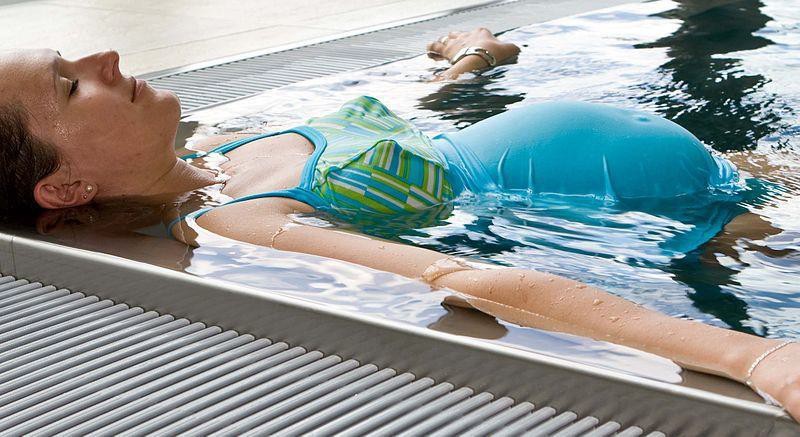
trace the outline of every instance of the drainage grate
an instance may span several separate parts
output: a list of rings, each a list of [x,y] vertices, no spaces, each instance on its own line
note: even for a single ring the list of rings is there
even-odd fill
[[[52,434],[143,435],[148,433],[205,435],[264,434],[296,435],[304,433],[358,435],[504,435],[608,436],[620,431],[617,422],[600,423],[594,416],[579,418],[575,413],[539,406],[462,387],[336,356],[199,323],[66,290],[4,276],[0,278],[0,435]],[[630,427],[616,435],[637,436],[644,434],[639,427]],[[658,431],[648,436],[664,436]]]
[[[436,39],[446,30],[467,29],[484,26],[499,32],[529,24],[542,13],[544,7],[540,1],[515,0],[504,2],[496,2],[410,23],[275,52],[268,53],[205,67],[152,74],[147,76],[151,85],[176,92],[180,98],[184,114],[214,105],[254,95],[263,91],[305,80],[342,72],[374,66],[418,55],[423,51],[426,43]],[[567,0],[546,7],[571,7],[572,0]]]

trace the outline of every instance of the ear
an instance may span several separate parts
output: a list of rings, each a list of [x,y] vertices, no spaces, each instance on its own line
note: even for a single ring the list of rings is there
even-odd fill
[[[34,188],[34,197],[38,205],[46,209],[55,209],[72,207],[86,204],[92,202],[97,192],[97,185],[85,180],[69,180],[67,175],[61,168],[54,173],[47,176],[38,182]]]

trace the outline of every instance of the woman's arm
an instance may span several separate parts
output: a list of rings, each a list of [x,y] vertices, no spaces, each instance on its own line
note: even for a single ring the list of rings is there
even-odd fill
[[[450,32],[447,36],[427,45],[428,56],[436,60],[446,60],[451,62],[451,67],[438,75],[436,79],[455,79],[462,73],[481,70],[492,67],[484,57],[477,55],[468,55],[455,62],[455,58],[463,48],[476,47],[486,50],[495,61],[497,66],[512,62],[520,51],[519,47],[511,43],[506,43],[501,41],[493,35],[491,31],[485,28],[479,28],[469,32]]]
[[[468,302],[475,307],[509,321],[523,325],[562,331],[626,345],[669,358],[688,368],[723,376],[742,382],[746,379],[749,368],[759,356],[781,342],[714,327],[697,322],[669,317],[587,285],[554,275],[522,269],[508,268],[474,269],[453,261],[450,257],[434,251],[341,231],[302,225],[292,222],[288,215],[295,208],[284,200],[261,199],[219,208],[201,217],[197,222],[200,226],[227,237],[284,250],[333,258],[418,279],[424,278],[433,285],[447,287],[463,294]],[[758,366],[752,376],[755,386],[777,399],[796,417],[800,417],[800,345],[792,344],[769,355]],[[246,222],[236,217],[250,217]]]

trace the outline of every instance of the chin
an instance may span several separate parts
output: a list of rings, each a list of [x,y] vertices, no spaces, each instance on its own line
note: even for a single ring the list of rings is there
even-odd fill
[[[180,100],[172,91],[158,90],[156,98],[153,102],[149,109],[149,115],[146,122],[159,139],[157,142],[167,142],[171,145],[175,138],[180,120],[181,114]]]
[[[159,90],[159,93],[163,93],[163,99],[165,102],[165,106],[171,107],[169,112],[176,120],[176,124],[179,120],[181,115],[181,109],[180,100],[177,94],[171,91],[165,90]]]

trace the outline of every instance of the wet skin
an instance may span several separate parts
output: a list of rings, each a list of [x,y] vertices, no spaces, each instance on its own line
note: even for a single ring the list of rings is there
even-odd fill
[[[91,202],[95,196],[104,199],[145,192],[176,167],[176,158],[172,147],[180,114],[179,100],[172,92],[152,88],[144,82],[122,74],[119,69],[119,54],[113,51],[101,52],[72,61],[66,60],[53,50],[32,50],[15,52],[0,56],[0,104],[18,104],[26,109],[30,131],[40,139],[55,146],[62,157],[62,164],[58,171],[42,180],[36,187],[35,198],[40,205],[46,208],[70,206]]]

